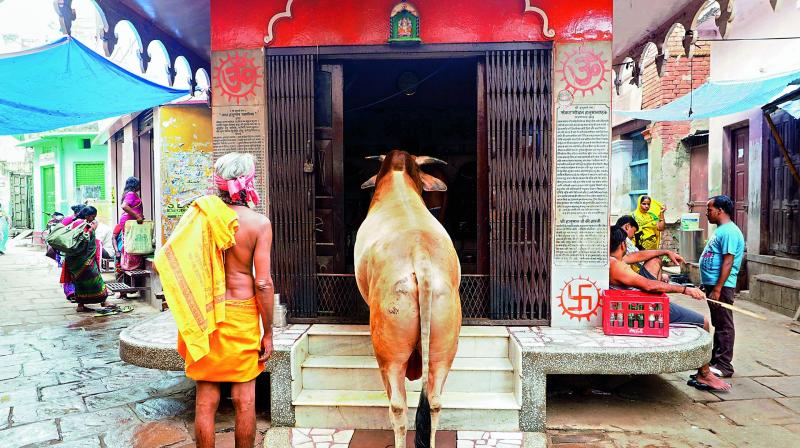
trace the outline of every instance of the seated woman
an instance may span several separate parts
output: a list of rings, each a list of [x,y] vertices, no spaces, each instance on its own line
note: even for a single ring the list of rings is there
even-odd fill
[[[75,220],[69,225],[74,229],[82,226],[89,235],[89,242],[83,251],[77,254],[64,256],[61,281],[65,286],[70,285],[73,300],[78,303],[77,312],[94,311],[84,305],[98,303],[105,308],[108,293],[105,283],[101,275],[100,258],[102,251],[102,246],[95,236],[97,210],[91,206],[87,206],[78,213]]]

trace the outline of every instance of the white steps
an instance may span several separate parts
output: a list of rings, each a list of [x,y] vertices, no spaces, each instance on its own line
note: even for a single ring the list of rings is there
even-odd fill
[[[374,354],[368,326],[340,325],[314,325],[308,331],[302,348],[293,359],[293,371],[295,418],[297,427],[379,429],[391,429],[387,399]],[[442,398],[441,429],[513,431],[519,429],[520,389],[519,359],[513,364],[509,356],[512,352],[510,338],[505,327],[462,327],[457,355],[447,379]],[[422,380],[406,381],[409,425],[412,429]]]
[[[377,360],[372,356],[314,356],[307,359],[302,365],[302,379],[303,389],[330,390],[342,390],[385,391],[378,369]],[[460,358],[456,357],[447,379],[446,390],[454,392],[473,392],[478,384],[484,392],[514,392],[513,368],[508,358]],[[421,379],[411,382],[407,380],[407,391],[421,391]]]

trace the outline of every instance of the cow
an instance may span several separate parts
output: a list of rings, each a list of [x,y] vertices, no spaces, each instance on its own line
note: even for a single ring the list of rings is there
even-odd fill
[[[395,447],[406,448],[407,408],[405,377],[414,380],[422,377],[422,389],[415,419],[416,429],[415,447],[420,448],[435,447],[435,435],[440,416],[442,390],[456,353],[461,324],[461,307],[459,293],[460,265],[453,243],[441,223],[428,211],[421,195],[423,191],[446,191],[446,185],[440,180],[421,171],[419,165],[445,162],[429,157],[415,157],[404,151],[394,150],[382,157],[379,173],[362,184],[362,188],[376,187],[366,218],[358,230],[355,246],[355,271],[358,288],[369,308],[371,338],[382,378],[390,403],[389,414],[395,437]]]

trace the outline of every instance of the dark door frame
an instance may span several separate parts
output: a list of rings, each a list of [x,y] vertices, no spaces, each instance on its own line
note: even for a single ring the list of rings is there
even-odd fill
[[[732,136],[734,132],[742,128],[749,127],[749,119],[748,119],[723,127],[723,143],[722,166],[722,170],[723,176],[721,186],[722,194],[726,195],[734,199],[735,192],[733,191],[734,183],[734,177],[730,176],[726,179],[724,176],[725,173],[731,173],[735,167],[735,163],[732,157],[733,145]]]
[[[480,56],[484,56],[487,51],[496,50],[524,50],[543,49],[552,50],[553,46],[551,42],[515,42],[511,43],[476,43],[454,44],[425,44],[417,46],[366,45],[356,46],[291,47],[265,47],[265,56],[280,55],[311,54],[316,56],[318,60],[337,59],[433,59],[466,58]]]
[[[726,195],[732,199],[735,209],[737,204],[735,187],[736,167],[736,161],[733,154],[735,143],[733,140],[734,133],[744,128],[748,128],[746,161],[747,167],[747,177],[749,183],[749,170],[750,172],[749,155],[750,149],[749,144],[751,132],[749,119],[747,119],[724,127],[723,146],[722,175],[722,194]],[[745,206],[745,210],[749,215],[749,200]],[[745,239],[747,238],[746,223],[744,223],[745,229]],[[741,230],[743,223],[737,223]],[[749,184],[748,187],[748,193],[747,197],[749,198]],[[728,178],[724,178],[727,172]]]

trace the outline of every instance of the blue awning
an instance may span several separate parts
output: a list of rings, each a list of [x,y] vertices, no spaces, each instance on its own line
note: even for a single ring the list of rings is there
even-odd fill
[[[768,78],[739,81],[730,81],[708,82],[697,88],[690,94],[685,95],[659,108],[636,111],[626,111],[614,110],[615,114],[633,118],[654,121],[676,121],[711,118],[745,111],[763,106],[782,94],[791,85],[800,84],[800,71],[793,72]]]
[[[800,100],[795,100],[782,104],[780,107],[782,109],[792,116],[792,117],[796,119],[800,118]]]
[[[127,71],[88,48],[72,37],[65,37],[48,45],[18,53],[0,55],[0,135],[10,135],[40,132],[85,123],[138,111],[166,103],[191,93],[188,91],[161,86]]]

